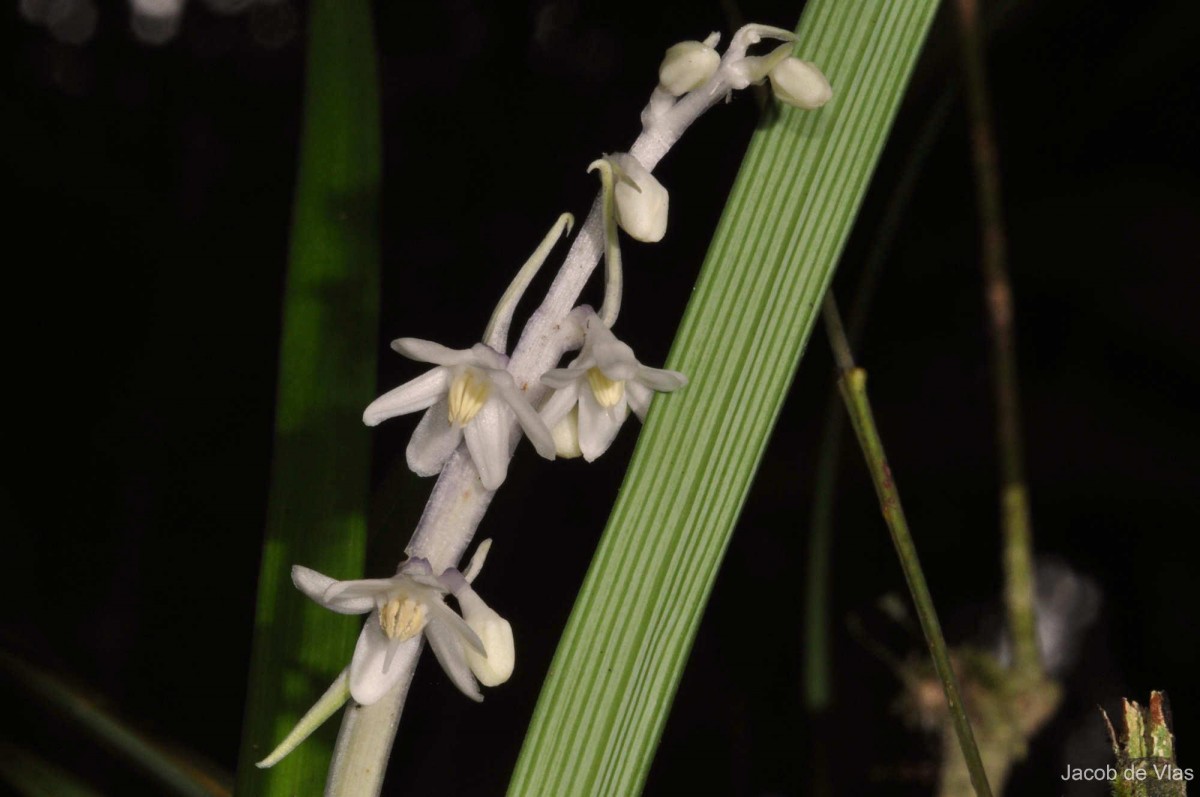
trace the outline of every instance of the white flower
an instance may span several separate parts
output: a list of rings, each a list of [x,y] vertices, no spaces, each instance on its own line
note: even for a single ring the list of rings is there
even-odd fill
[[[379,397],[366,408],[362,419],[370,427],[390,418],[427,409],[415,431],[407,449],[408,466],[420,476],[436,475],[464,438],[484,486],[492,491],[505,481],[510,455],[509,431],[513,414],[540,455],[554,459],[554,441],[550,432],[507,371],[508,357],[481,343],[465,350],[453,350],[433,342],[403,337],[392,343],[392,349],[409,358],[439,366],[425,374]]]
[[[593,461],[609,447],[631,409],[644,421],[653,391],[670,392],[687,385],[687,377],[677,372],[646,367],[637,360],[631,348],[617,339],[596,315],[592,315],[585,324],[585,341],[579,355],[567,368],[550,370],[542,376],[542,382],[556,390],[541,409],[541,415],[547,426],[554,428],[560,455],[570,457],[574,447],[587,461]]]
[[[716,72],[720,64],[720,56],[712,45],[717,42],[713,39],[712,43],[696,41],[686,41],[678,43],[667,50],[659,69],[660,86],[667,92],[676,97],[698,88],[709,80]],[[712,36],[719,38],[716,33]]]
[[[785,103],[802,109],[813,110],[824,106],[833,96],[832,88],[828,80],[815,64],[790,56],[774,66],[768,74],[775,97]]]
[[[435,576],[426,560],[413,557],[402,564],[392,578],[339,581],[302,566],[292,567],[293,583],[311,599],[340,614],[370,614],[359,637],[349,669],[349,693],[359,704],[370,705],[390,691],[404,674],[404,668],[390,666],[401,646],[416,646],[423,632],[443,670],[463,693],[477,702],[483,700],[476,680],[490,687],[505,682],[512,674],[515,656],[511,626],[484,602],[470,585],[485,560],[491,541],[481,543],[465,575],[452,567]],[[446,594],[453,594],[462,610],[462,618],[443,601]]]
[[[611,156],[610,161],[617,166],[621,174],[615,188],[616,221],[634,239],[644,242],[658,242],[664,237],[668,218],[669,195],[664,186],[632,155],[623,153]]]

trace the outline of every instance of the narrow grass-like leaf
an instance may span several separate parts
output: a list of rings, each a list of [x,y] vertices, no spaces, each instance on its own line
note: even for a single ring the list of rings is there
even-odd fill
[[[240,796],[321,794],[332,749],[334,728],[322,729],[274,768],[259,771],[254,765],[278,743],[349,662],[356,628],[306,599],[290,585],[290,567],[297,562],[341,578],[356,578],[362,571],[369,489],[369,438],[360,414],[374,394],[379,286],[378,212],[381,150],[378,87],[370,5],[364,0],[315,0],[310,5],[304,117],[284,301],[273,470],[260,578],[254,645],[236,789]]]
[[[158,793],[183,797],[224,797],[230,794],[232,777],[194,754],[175,750],[129,724],[81,689],[7,651],[0,650],[0,672],[19,686],[23,697],[49,709],[58,720],[67,726],[76,728],[113,753],[115,758],[144,773],[154,780]],[[21,759],[5,762],[6,752],[0,748],[0,764],[7,763],[3,775],[15,786],[27,786],[33,791],[21,791],[22,794],[40,793],[70,795],[73,776],[26,751],[12,747],[13,753]]]
[[[718,228],[667,363],[692,379],[688,390],[655,403],[613,512],[560,643],[510,785],[509,795],[631,795],[643,785],[715,574],[896,111],[937,4],[935,0],[880,3],[875,0],[811,0],[798,29],[797,54],[820,65],[836,90],[833,102],[814,114],[783,109],[772,126],[756,132]]]

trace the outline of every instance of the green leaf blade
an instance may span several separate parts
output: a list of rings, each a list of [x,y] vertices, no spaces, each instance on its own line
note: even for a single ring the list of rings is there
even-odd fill
[[[310,4],[304,115],[283,309],[274,453],[251,666],[237,784],[238,795],[322,794],[336,728],[323,728],[275,767],[263,771],[254,767],[283,737],[349,661],[357,628],[306,599],[290,584],[291,565],[304,564],[341,579],[362,575],[370,478],[370,439],[360,414],[374,394],[379,302],[379,207],[381,143],[378,84],[370,5],[364,0],[315,0]]]
[[[817,113],[783,110],[776,124],[755,133],[666,365],[689,375],[688,390],[656,403],[641,436],[622,490],[564,633],[510,785],[509,794],[629,795],[641,789],[722,557],[859,206],[936,7],[934,0],[882,4],[869,0],[813,0],[798,30],[797,54],[821,65],[835,87],[834,101]]]

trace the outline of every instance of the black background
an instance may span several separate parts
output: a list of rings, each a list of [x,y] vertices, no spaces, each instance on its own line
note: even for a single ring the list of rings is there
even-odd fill
[[[83,46],[64,45],[8,8],[7,82],[0,94],[0,190],[4,190],[5,462],[0,491],[5,576],[0,643],[96,692],[134,724],[231,769],[235,766],[270,458],[281,289],[300,112],[305,9],[284,4],[227,17],[192,2],[176,40],[157,48],[133,40],[123,6],[103,5],[96,35]],[[1199,736],[1191,578],[1195,576],[1198,326],[1194,309],[1200,210],[1195,159],[1198,80],[1189,2],[1127,3],[1012,3],[989,47],[1010,236],[1036,545],[1094,578],[1106,599],[1061,717],[1042,738],[1011,794],[1059,794],[1065,739],[1101,739],[1095,705],[1165,687],[1172,697],[1184,767]],[[465,347],[478,337],[496,296],[560,211],[584,213],[595,186],[586,163],[630,144],[664,47],[731,27],[718,2],[447,2],[377,8],[385,147],[381,391],[419,372],[382,344],[405,334]],[[887,668],[847,635],[841,620],[904,586],[858,453],[848,445],[836,499],[835,602],[837,706],[818,727],[805,718],[801,696],[804,539],[831,365],[820,330],[802,363],[713,593],[646,789],[649,794],[808,794],[813,734],[824,735],[842,793],[925,793],[935,742],[909,731],[891,708],[899,686]],[[955,640],[976,636],[999,589],[995,449],[970,165],[963,109],[956,101],[919,176],[887,258],[860,355],[935,598]],[[480,532],[497,540],[480,591],[514,624],[520,661],[513,681],[472,705],[427,661],[419,670],[397,743],[388,794],[502,794],[551,655],[633,449],[631,426],[601,463],[544,463],[523,447]],[[758,112],[750,96],[713,110],[661,165],[658,176],[672,192],[671,228],[660,246],[628,245],[623,331],[647,363],[662,363]],[[881,214],[934,103],[959,77],[950,8],[941,11],[835,282],[845,303],[877,236]],[[18,739],[113,794],[155,793],[153,787],[4,685],[0,739]],[[390,573],[431,482],[388,479],[413,425],[403,418],[372,431],[379,496],[368,573]],[[744,18],[791,27],[796,3],[744,1]],[[917,641],[884,623],[878,633],[901,650]]]

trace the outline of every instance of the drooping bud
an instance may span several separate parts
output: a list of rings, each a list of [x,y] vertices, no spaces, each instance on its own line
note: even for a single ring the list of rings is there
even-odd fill
[[[679,96],[700,87],[710,79],[720,66],[720,56],[713,47],[704,42],[694,41],[685,41],[668,48],[659,69],[660,86],[672,96]]]
[[[803,109],[812,110],[822,107],[832,98],[833,92],[829,81],[815,64],[793,57],[789,57],[778,64],[770,71],[769,76],[773,92],[776,98],[785,103]]]
[[[659,242],[665,234],[668,216],[669,195],[666,189],[637,159],[625,153],[611,157],[622,173],[615,188],[615,200],[617,221],[620,227],[634,239],[644,242]]]
[[[469,646],[464,646],[468,665],[481,684],[491,687],[504,683],[511,677],[515,664],[515,647],[511,625],[480,598],[469,586],[454,594],[462,610],[463,619],[481,640],[486,655],[481,655]]]

